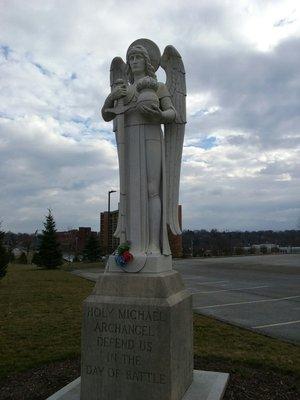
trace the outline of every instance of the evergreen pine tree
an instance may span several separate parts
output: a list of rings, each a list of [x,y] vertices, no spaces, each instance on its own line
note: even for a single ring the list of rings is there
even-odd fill
[[[20,264],[27,264],[27,258],[25,253],[23,251],[21,254],[17,259],[17,263]]]
[[[40,264],[41,266],[41,263],[40,256],[38,252],[35,252],[32,259],[32,263],[39,266]]]
[[[0,231],[0,279],[4,277],[6,275],[6,271],[9,261],[9,254],[3,244],[4,238],[5,233],[2,231]]]
[[[55,222],[50,209],[46,217],[46,221],[44,223],[45,228],[41,237],[41,242],[39,248],[40,265],[48,269],[53,269],[62,264],[62,255],[59,243],[57,239],[55,226]]]
[[[99,261],[100,257],[100,247],[98,237],[92,234],[91,234],[88,239],[86,243],[85,247],[83,251],[83,260],[85,261],[94,262]]]

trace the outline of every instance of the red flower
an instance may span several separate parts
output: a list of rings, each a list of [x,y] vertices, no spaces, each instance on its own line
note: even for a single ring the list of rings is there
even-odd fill
[[[124,259],[126,263],[127,263],[133,260],[133,256],[129,251],[125,251],[122,255],[122,256]]]

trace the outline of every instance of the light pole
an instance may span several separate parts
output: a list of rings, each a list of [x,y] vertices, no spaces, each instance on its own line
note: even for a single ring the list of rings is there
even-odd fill
[[[111,190],[109,191],[108,192],[108,208],[107,225],[107,250],[108,256],[110,253],[110,248],[109,244],[110,234],[110,202],[110,198],[111,194],[116,192],[116,190]]]

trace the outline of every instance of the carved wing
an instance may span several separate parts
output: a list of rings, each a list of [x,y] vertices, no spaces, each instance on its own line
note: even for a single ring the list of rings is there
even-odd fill
[[[177,50],[172,46],[167,46],[164,51],[161,61],[161,65],[164,69],[167,77],[166,84],[169,90],[176,113],[176,118],[174,122],[170,124],[165,124],[165,149],[166,171],[167,201],[167,221],[173,234],[177,235],[181,233],[178,215],[179,188],[182,152],[184,137],[186,118],[186,90],[185,71],[182,59]]]
[[[124,175],[125,171],[125,150],[124,127],[124,115],[118,115],[113,121],[113,129],[116,135],[116,139],[118,155],[119,165],[119,183],[120,189],[119,210],[119,214],[117,226],[114,236],[120,238],[121,243],[126,241],[124,223],[125,208],[126,210],[125,177]],[[110,80],[111,90],[123,80],[124,83],[128,84],[126,73],[126,65],[121,57],[116,57],[111,61],[110,76]],[[123,102],[122,98],[120,101]]]
[[[120,79],[124,80],[124,83],[127,83],[126,68],[126,64],[121,57],[116,57],[112,60],[110,70],[110,85],[112,90],[114,86],[115,86],[118,79]]]
[[[117,81],[119,80],[123,80],[125,84],[128,84],[128,81],[126,71],[126,64],[121,57],[116,57],[112,60],[110,68],[110,82],[111,90],[117,85]],[[116,117],[113,121],[113,129],[115,133],[117,130],[117,119]]]

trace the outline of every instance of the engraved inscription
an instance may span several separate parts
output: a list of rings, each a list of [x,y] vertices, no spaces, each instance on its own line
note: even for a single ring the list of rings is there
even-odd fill
[[[87,316],[90,317],[96,317],[105,318],[109,318],[115,310],[114,308],[106,307],[100,307],[102,308],[96,307],[89,307],[87,312]]]
[[[147,383],[162,384],[166,384],[166,377],[164,374],[148,372],[144,371],[126,371],[126,379],[129,380],[139,382]]]
[[[99,336],[101,337],[97,337],[97,345],[100,347],[113,348],[118,349],[122,349],[133,350],[135,347],[135,342],[133,339],[113,338],[115,337],[105,336]]]
[[[154,328],[149,325],[141,325],[131,324],[113,323],[101,322],[97,322],[94,331],[96,331],[99,333],[113,333],[121,335],[125,335],[148,336],[155,336],[152,329]]]
[[[119,377],[121,373],[120,369],[116,368],[110,368],[102,367],[98,366],[86,365],[85,371],[87,375],[94,375],[98,376],[103,377],[103,375],[107,375],[110,378],[117,378]]]
[[[165,319],[163,315],[161,311],[155,310],[151,312],[150,311],[138,310],[131,308],[130,309],[118,310],[119,314],[119,319],[126,319],[142,321],[165,322]]]
[[[111,307],[96,307],[88,307],[87,315],[88,317],[109,318],[115,315],[113,314],[118,314],[118,318],[121,320],[126,320],[124,319],[132,320],[154,322],[165,322],[166,320],[164,313],[158,310],[154,310],[150,311],[146,310],[140,310],[133,308],[116,309]]]
[[[95,353],[94,357],[95,365],[91,364],[85,365],[83,370],[86,375],[98,377],[102,380],[108,379],[116,379],[124,381],[140,383],[163,385],[167,384],[167,377],[163,372],[161,363],[157,366],[157,359],[161,357],[161,347],[160,343],[162,328],[167,321],[166,313],[158,309],[151,309],[149,310],[136,307],[115,307],[109,306],[88,307],[86,315],[90,321],[92,331],[94,332]]]

